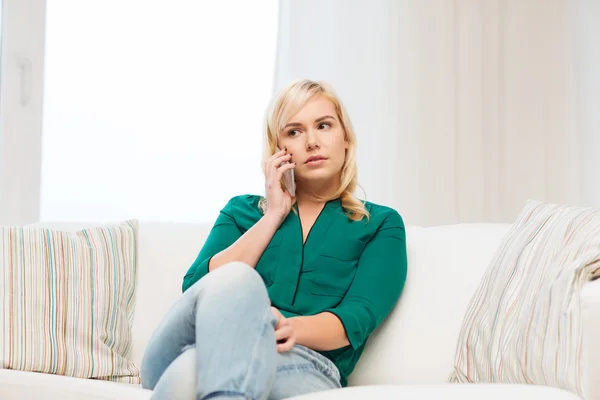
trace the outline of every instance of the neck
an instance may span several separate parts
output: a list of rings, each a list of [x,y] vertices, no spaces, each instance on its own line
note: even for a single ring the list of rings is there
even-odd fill
[[[336,193],[339,183],[325,182],[315,182],[315,181],[308,183],[306,181],[296,187],[296,200],[299,206],[302,204],[305,205],[316,205],[326,203],[322,200],[317,197],[318,196],[323,197],[328,199]]]

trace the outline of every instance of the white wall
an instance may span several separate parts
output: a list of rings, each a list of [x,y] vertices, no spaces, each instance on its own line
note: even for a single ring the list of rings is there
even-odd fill
[[[45,0],[2,0],[2,53],[0,71],[0,122],[0,223],[9,225],[35,222],[39,219],[41,149],[44,54]]]
[[[529,198],[558,202],[579,202],[579,192],[575,110],[575,66],[571,49],[573,37],[573,6],[569,1],[471,0],[374,0],[367,3],[359,0],[298,1],[284,0],[281,4],[279,55],[277,85],[301,77],[328,80],[335,86],[348,108],[357,130],[359,141],[359,179],[367,192],[367,199],[397,207],[409,223],[426,225],[465,222],[508,222],[513,220]]]

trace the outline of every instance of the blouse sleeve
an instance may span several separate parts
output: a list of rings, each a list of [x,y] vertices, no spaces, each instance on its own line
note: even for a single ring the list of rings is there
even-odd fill
[[[213,256],[232,245],[242,234],[240,229],[233,218],[233,212],[235,199],[233,197],[221,211],[195,261],[188,270],[183,279],[182,290],[184,292],[195,283],[207,274],[210,260]]]
[[[385,219],[373,237],[365,247],[359,260],[355,277],[343,300],[337,307],[326,310],[337,316],[345,327],[347,337],[353,349],[357,349],[365,342],[368,337],[383,321],[391,311],[398,300],[403,289],[407,273],[407,257],[405,228],[402,218],[396,211],[392,211]]]

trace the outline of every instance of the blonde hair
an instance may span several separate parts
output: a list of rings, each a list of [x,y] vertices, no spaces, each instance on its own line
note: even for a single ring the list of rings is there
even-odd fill
[[[318,95],[324,96],[332,102],[345,134],[345,139],[348,143],[345,160],[342,169],[340,187],[329,199],[315,194],[316,198],[323,201],[328,201],[339,197],[346,214],[350,220],[359,221],[370,216],[363,203],[352,194],[357,186],[356,146],[357,144],[355,132],[349,117],[341,101],[331,86],[327,83],[322,81],[301,80],[293,82],[283,89],[273,100],[267,112],[262,166],[264,171],[266,161],[277,151],[277,144],[279,134],[292,117],[299,112],[309,100]],[[259,203],[260,210],[265,213],[268,205],[265,197]]]

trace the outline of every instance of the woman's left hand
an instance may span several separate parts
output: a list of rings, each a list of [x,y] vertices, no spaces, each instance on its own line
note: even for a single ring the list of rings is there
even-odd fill
[[[295,343],[295,334],[293,326],[287,318],[275,307],[271,307],[273,313],[277,319],[277,324],[275,328],[275,337],[277,344],[277,352],[285,352],[290,351],[293,347]]]

